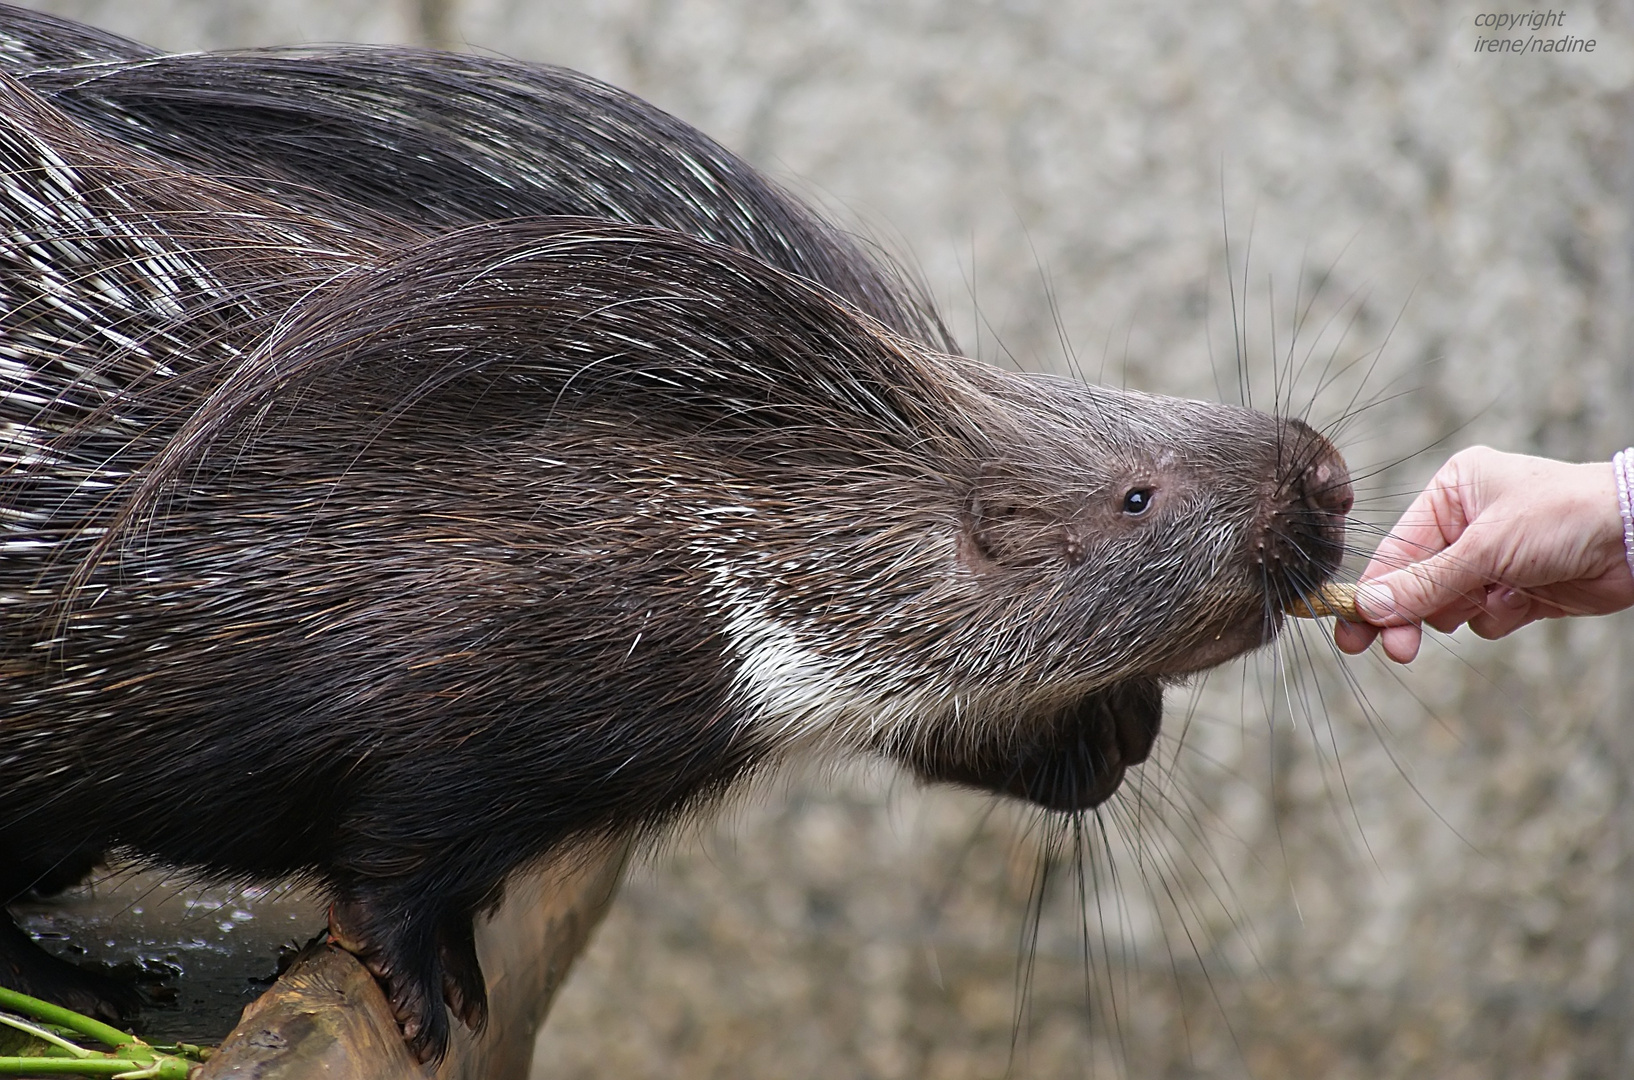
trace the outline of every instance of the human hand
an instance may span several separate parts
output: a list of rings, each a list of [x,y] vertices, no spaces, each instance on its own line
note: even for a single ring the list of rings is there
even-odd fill
[[[1536,619],[1606,613],[1634,606],[1634,576],[1626,557],[1615,472],[1611,463],[1574,464],[1474,447],[1450,457],[1380,545],[1362,575],[1356,603],[1367,623],[1338,622],[1334,638],[1342,652],[1362,653],[1377,637],[1390,659],[1406,664],[1418,653],[1424,624],[1446,633],[1466,622],[1482,638],[1499,638]]]

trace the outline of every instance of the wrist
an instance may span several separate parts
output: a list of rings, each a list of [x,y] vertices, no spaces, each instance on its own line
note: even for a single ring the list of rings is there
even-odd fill
[[[1616,484],[1621,523],[1621,536],[1624,558],[1632,573],[1634,573],[1634,447],[1618,452],[1611,461]]]

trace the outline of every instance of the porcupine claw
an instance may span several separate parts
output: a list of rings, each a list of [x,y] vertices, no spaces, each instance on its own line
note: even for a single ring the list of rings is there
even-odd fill
[[[329,912],[330,942],[354,955],[379,983],[413,1055],[423,1063],[437,1063],[446,1055],[450,1031],[445,1002],[468,1028],[478,1032],[486,1021],[487,1003],[468,913],[450,913],[433,923],[419,907],[404,907],[361,897],[332,902]],[[428,931],[436,938],[434,950],[421,944]],[[415,966],[417,958],[432,956],[432,963]]]

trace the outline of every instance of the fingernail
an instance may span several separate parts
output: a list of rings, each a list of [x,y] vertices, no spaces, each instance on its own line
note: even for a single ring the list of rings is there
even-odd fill
[[[1397,608],[1390,587],[1374,582],[1359,584],[1356,595],[1356,606],[1359,613],[1370,622],[1377,623],[1396,618]]]
[[[1511,588],[1503,590],[1497,599],[1501,605],[1512,610],[1519,610],[1528,606],[1528,600],[1520,591]]]

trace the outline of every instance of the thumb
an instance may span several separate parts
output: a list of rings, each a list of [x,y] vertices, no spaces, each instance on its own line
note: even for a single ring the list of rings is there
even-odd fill
[[[1356,605],[1359,613],[1372,625],[1391,626],[1418,623],[1453,603],[1468,599],[1479,602],[1491,577],[1481,569],[1482,562],[1471,546],[1460,541],[1424,561],[1412,564],[1362,584],[1358,587]]]

